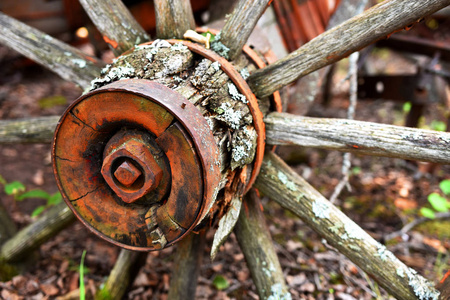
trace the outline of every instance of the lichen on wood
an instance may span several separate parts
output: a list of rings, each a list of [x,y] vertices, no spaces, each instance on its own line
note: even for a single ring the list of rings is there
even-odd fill
[[[450,163],[450,133],[367,122],[344,119],[334,119],[305,117],[282,113],[271,113],[265,117],[266,131],[266,143],[274,145],[294,145],[362,154],[366,155],[391,157],[448,164]]]
[[[221,32],[220,42],[228,49],[226,56],[231,60],[235,60],[241,52],[243,47],[257,23],[258,20],[265,10],[270,0],[239,0],[231,15],[228,18]]]
[[[241,210],[238,221],[235,228],[235,235],[242,250],[260,298],[261,299],[273,300],[278,299],[290,300],[291,296],[287,288],[280,264],[261,209],[261,203],[253,189],[244,197],[244,204],[245,208]]]
[[[60,117],[58,116],[49,116],[47,117],[42,117],[13,120],[0,120],[0,144],[17,143],[50,143],[52,139],[55,128]]]
[[[267,153],[264,159],[260,174],[255,182],[255,186],[259,191],[295,214],[339,251],[370,275],[385,289],[397,299],[438,299],[439,293],[430,282],[405,265],[399,260],[382,245],[376,241],[368,234],[291,169],[279,158],[275,154]],[[295,189],[288,188],[284,182],[290,181],[295,185]],[[281,172],[287,177],[283,180],[277,175]]]
[[[282,59],[262,69],[255,71],[248,79],[249,84],[256,96],[261,97],[268,96],[275,91],[304,76],[327,65],[331,64],[368,45],[392,33],[416,22],[422,18],[440,9],[450,5],[450,0],[409,1],[399,0],[385,0],[361,14],[325,32]]]
[[[16,20],[0,12],[0,43],[1,43],[40,64],[59,75],[62,78],[79,86],[83,89],[88,87],[91,80],[99,75],[100,69],[104,63],[38,30]]]
[[[106,1],[96,0],[80,0],[80,2],[91,19],[98,29],[102,34],[105,41],[110,47],[114,54],[117,56],[137,45],[149,41],[150,37],[137,22],[128,10],[121,0],[110,0]]]
[[[213,62],[208,59],[200,57],[192,52],[184,45],[180,43],[171,44],[163,40],[157,40],[150,44],[137,46],[131,51],[117,58],[102,71],[102,76],[92,81],[92,88],[96,89],[113,81],[134,78],[148,79],[164,85],[179,93],[198,108],[205,118],[214,136],[221,153],[222,178],[226,183],[229,174],[234,171],[240,172],[246,166],[252,164],[255,156],[257,135],[246,99],[238,90],[226,73],[222,71],[220,63]],[[243,54],[232,63],[238,71],[244,68],[248,70],[256,69]],[[258,101],[266,114],[270,104],[269,99],[265,98]],[[231,198],[223,202],[221,207],[229,207],[228,202]],[[222,198],[223,192],[219,192]],[[252,168],[248,168],[249,173]],[[226,213],[220,209],[221,213]]]

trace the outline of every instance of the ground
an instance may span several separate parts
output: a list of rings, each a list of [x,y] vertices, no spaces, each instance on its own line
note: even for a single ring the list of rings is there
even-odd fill
[[[439,182],[449,177],[450,166],[438,166],[395,159],[352,156],[351,191],[344,190],[336,204],[378,241],[387,242],[388,247],[404,262],[432,281],[437,282],[449,267],[450,223],[442,221],[427,223],[399,239],[385,241],[384,237],[418,216],[418,209],[427,205],[427,195],[439,191]],[[361,270],[336,251],[293,215],[268,199],[263,198],[264,213],[289,287],[294,299],[387,299],[388,295]],[[0,299],[51,299],[65,295],[78,289],[80,260],[83,250],[87,252],[84,264],[88,271],[85,276],[88,293],[94,293],[108,275],[117,257],[119,249],[99,239],[77,222],[41,246],[37,257],[27,271],[6,282],[0,282]],[[67,106],[81,94],[80,89],[0,46],[0,120],[61,114]],[[209,230],[197,291],[197,299],[254,299],[258,298],[243,256],[232,234],[213,262],[209,260],[209,253],[214,231]],[[50,160],[50,145],[15,145],[0,146],[0,174],[7,182],[20,181],[30,190],[38,188],[53,193],[57,191]],[[341,177],[342,153],[304,149],[278,148],[277,152],[326,197],[330,196]],[[175,246],[163,251],[150,253],[125,299],[165,299],[169,288],[170,274]],[[358,103],[355,119],[400,125],[405,118],[402,104],[379,100]],[[345,117],[348,101],[348,85],[340,83],[346,72],[344,63],[339,65],[333,90],[334,97],[330,104],[325,105],[318,99],[313,106],[309,115],[323,117]],[[1,190],[0,200],[20,229],[34,220],[30,215],[37,206],[43,204],[42,200],[33,199],[17,202]],[[428,107],[421,125],[429,126],[433,120],[446,122],[444,104],[432,103]],[[400,58],[391,55],[382,59],[394,59],[397,67],[406,63]],[[225,284],[216,284],[221,278]]]

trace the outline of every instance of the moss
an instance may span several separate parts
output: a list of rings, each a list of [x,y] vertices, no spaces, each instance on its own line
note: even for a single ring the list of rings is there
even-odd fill
[[[10,280],[19,273],[17,268],[14,266],[5,262],[0,260],[0,281],[5,282]]]
[[[446,220],[437,220],[433,221],[429,221],[422,224],[416,227],[416,230],[420,231],[422,233],[429,234],[435,236],[439,239],[442,240],[449,239],[450,237],[450,230],[449,232],[450,225],[450,221]]]

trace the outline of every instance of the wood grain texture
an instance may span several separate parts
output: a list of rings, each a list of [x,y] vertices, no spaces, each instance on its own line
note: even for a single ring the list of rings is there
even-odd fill
[[[0,121],[0,144],[17,143],[50,143],[52,140],[54,131],[60,117],[58,116],[48,116],[46,117],[41,117],[25,119]]]
[[[186,300],[195,299],[196,287],[205,244],[206,240],[205,232],[201,232],[200,234],[191,233],[177,244],[177,248],[173,266],[168,296],[168,300]]]
[[[105,41],[110,47],[114,54],[117,56],[137,45],[149,41],[150,37],[137,22],[126,7],[121,0],[80,0],[80,2],[94,24],[102,34]]]
[[[20,53],[54,72],[67,81],[72,82],[84,89],[90,86],[90,81],[100,74],[100,68],[105,64],[98,60],[85,54],[79,50],[68,45],[42,32],[12,18],[0,12],[0,43]]]
[[[407,1],[403,0],[386,0],[372,8],[331,29],[320,35],[287,56],[268,66],[253,73],[248,79],[249,84],[257,97],[267,96],[297,79],[325,66],[335,62],[364,47],[390,34],[416,22],[420,19],[450,4],[450,0]]]
[[[120,252],[115,264],[102,288],[99,290],[95,296],[95,300],[118,300],[122,299],[129,288],[131,283],[133,282],[141,266],[145,265],[145,259],[148,253],[144,253],[122,249]]]
[[[234,60],[241,52],[244,45],[248,39],[256,24],[260,17],[268,6],[269,0],[240,0],[237,4],[231,15],[226,22],[221,32],[221,36],[220,40],[229,50],[228,54],[230,60]]]
[[[275,154],[269,153],[265,156],[263,165],[255,186],[259,191],[295,214],[338,250],[371,276],[387,291],[397,299],[405,300],[428,299],[437,299],[439,294],[430,282],[405,265],[383,246],[375,240],[303,179],[291,169]]]
[[[265,117],[266,129],[266,143],[276,145],[294,145],[362,154],[366,155],[392,157],[413,160],[435,162],[445,164],[450,164],[450,133],[367,122],[343,119],[331,119],[296,116],[284,113],[272,113]]]
[[[195,22],[191,5],[189,0],[154,0],[157,28],[157,38],[170,39],[172,38],[183,39],[183,35],[188,29],[195,30]]]
[[[306,75],[296,82],[295,87],[295,93],[290,100],[289,112],[298,115],[304,115],[308,112],[320,89],[321,83],[324,83],[325,78],[330,70],[331,66],[326,67]],[[340,4],[331,18],[326,29],[328,30],[338,25],[354,16],[363,12],[364,8],[367,4],[368,0],[341,0]]]
[[[15,235],[3,244],[3,245],[0,249],[0,263],[3,262],[12,263],[19,262],[33,250],[39,247],[43,243],[71,224],[76,219],[72,212],[65,203],[60,203],[50,209],[34,222],[21,230]]]
[[[254,190],[246,194],[244,201],[244,207],[241,211],[239,218],[234,230],[235,234],[248,266],[254,283],[258,292],[260,299],[291,299],[277,255],[261,208],[261,204]]]

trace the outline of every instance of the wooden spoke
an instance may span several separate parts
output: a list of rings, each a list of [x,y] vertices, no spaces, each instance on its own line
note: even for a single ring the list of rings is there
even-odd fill
[[[75,83],[83,89],[88,88],[92,79],[96,78],[100,73],[100,68],[103,63],[60,41],[42,32],[16,20],[0,12],[0,42],[49,69],[57,74],[67,81]]]
[[[261,97],[269,96],[273,92],[303,76],[339,60],[379,39],[416,22],[420,19],[450,4],[450,0],[409,1],[399,0],[385,0],[367,11],[320,35],[284,58],[262,69],[255,71],[248,79],[249,84],[256,96]]]
[[[272,113],[265,118],[266,128],[266,143],[274,145],[295,145],[347,152],[352,152],[365,155],[382,156],[450,164],[450,133],[368,122],[343,119],[331,119],[296,116],[284,113]]]
[[[168,300],[184,300],[195,299],[196,290],[199,271],[206,239],[205,231],[198,234],[192,233],[179,242],[176,254],[174,261],[170,284],[170,288],[168,296]]]
[[[251,273],[252,278],[258,292],[260,299],[291,299],[277,255],[274,248],[272,240],[261,209],[261,203],[257,196],[255,191],[250,191],[246,196],[244,200],[244,209],[242,209],[234,231],[239,244]]]
[[[178,39],[183,39],[183,35],[188,29],[195,30],[195,22],[191,5],[189,0],[155,0],[154,2],[156,15],[157,29],[157,37],[165,39],[177,38]]]
[[[29,119],[10,120],[0,121],[0,144],[15,143],[50,143],[52,140],[54,131],[56,127],[57,123],[60,118],[59,116],[46,116],[48,117],[27,118]]]
[[[269,0],[240,0],[237,4],[232,14],[228,19],[224,27],[221,32],[221,36],[220,40],[229,50],[228,55],[230,60],[234,60],[241,52],[242,48],[256,25],[257,22],[268,6]]]
[[[434,289],[433,284],[402,263],[384,246],[376,241],[368,234],[311,186],[280,159],[275,154],[269,153],[265,156],[262,168],[255,185],[261,192],[298,216],[333,246],[371,276],[385,289],[397,299],[437,299],[439,293]]]
[[[43,243],[71,224],[76,219],[72,212],[65,203],[61,203],[53,207],[46,213],[40,217],[33,223],[32,223],[20,231],[10,239],[4,243],[0,250],[0,267],[2,262],[11,263],[20,262],[24,257]]]
[[[295,90],[300,92],[293,94],[292,105],[292,107],[289,111],[297,115],[305,115],[308,111],[320,89],[320,83],[322,83],[327,75],[330,71],[331,66],[327,66],[327,67],[320,69],[305,76],[296,82]],[[364,8],[367,4],[368,0],[341,0],[340,4],[331,18],[326,29],[328,30],[338,25],[352,17],[363,12]]]
[[[122,299],[131,284],[134,280],[140,268],[145,262],[147,255],[147,253],[138,252],[122,249],[114,266],[104,285],[97,293],[95,297],[96,300],[118,300]]]
[[[117,56],[137,45],[149,41],[150,37],[137,22],[128,10],[121,0],[110,0],[106,1],[102,0],[80,0],[80,2],[93,22],[102,34],[105,41],[110,47],[114,54]]]

